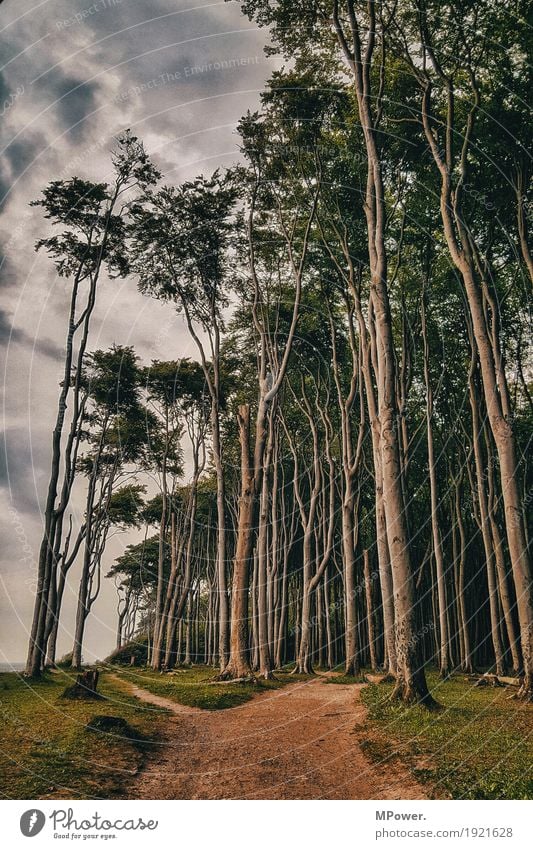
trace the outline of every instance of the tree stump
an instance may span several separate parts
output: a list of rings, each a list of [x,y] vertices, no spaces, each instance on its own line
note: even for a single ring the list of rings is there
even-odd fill
[[[99,676],[98,670],[87,670],[77,675],[75,684],[66,688],[62,697],[70,699],[95,700],[101,700],[103,697],[97,692],[97,688]]]

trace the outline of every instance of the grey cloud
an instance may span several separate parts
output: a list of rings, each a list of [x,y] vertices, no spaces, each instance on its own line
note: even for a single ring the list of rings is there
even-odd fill
[[[84,122],[96,107],[97,99],[98,84],[93,82],[89,83],[72,77],[66,77],[56,85],[55,90],[58,101],[56,105],[59,119],[63,130],[68,130],[73,141],[77,141],[82,138],[85,131]]]
[[[13,327],[11,322],[7,314],[4,310],[0,309],[0,345],[6,345],[12,337],[16,339],[18,333],[23,335],[22,331],[16,331]]]
[[[4,288],[6,289],[15,285],[17,281],[17,267],[12,261],[10,257],[5,254],[1,259],[0,268],[0,288]],[[6,233],[4,237],[6,241],[9,239],[9,234]]]
[[[14,326],[9,316],[4,310],[0,308],[0,346],[5,346],[8,344],[19,344],[30,350],[56,360],[60,360],[63,352],[62,348],[56,344],[53,340],[45,338],[32,338],[23,328]]]
[[[5,78],[4,74],[0,71],[0,107],[4,107],[10,95],[10,91]]]
[[[31,166],[38,152],[42,149],[44,142],[44,138],[39,134],[27,135],[12,142],[7,148],[4,155],[6,164],[8,167],[7,174],[9,178],[10,186],[12,186],[25,171],[25,170]]]
[[[17,189],[16,183],[24,176],[25,172],[32,169],[39,155],[46,146],[46,138],[40,131],[28,131],[12,141],[7,145],[2,158],[2,163],[0,167],[0,202],[11,201],[13,194]]]
[[[40,506],[36,490],[36,485],[41,483],[42,476],[48,469],[49,438],[40,433],[35,438],[31,437],[27,427],[13,427],[7,429],[1,438],[0,447],[1,463],[0,476],[0,485],[9,490],[10,503],[21,513],[32,516],[39,513]]]
[[[114,138],[125,126],[132,126],[169,180],[185,179],[234,162],[238,155],[234,126],[243,113],[258,106],[260,90],[271,66],[261,50],[267,33],[254,31],[235,3],[183,12],[196,0],[123,0],[66,28],[58,24],[92,5],[86,0],[51,0],[38,8],[35,0],[19,0],[0,7],[3,26],[12,18],[14,24],[0,36],[0,45],[7,58],[27,50],[10,64],[0,84],[0,91],[11,92],[23,84],[24,92],[2,120],[1,130],[8,152],[0,178],[0,191],[11,189],[2,224],[5,256],[1,265],[3,306],[0,316],[0,341],[8,356],[4,390],[7,424],[6,451],[0,453],[11,487],[3,489],[5,503],[13,505],[23,518],[29,544],[38,551],[42,529],[39,511],[48,478],[51,430],[56,407],[68,288],[65,281],[57,281],[52,264],[44,254],[34,254],[33,245],[47,230],[40,211],[27,207],[49,181],[77,174],[88,179],[108,179],[110,150]],[[160,304],[138,294],[133,280],[102,286],[90,340],[91,347],[106,347],[114,341],[133,345],[143,359],[195,355],[180,319]],[[8,645],[11,658],[24,656],[27,624],[31,617],[31,596],[22,579],[19,586],[13,574],[13,558],[18,561],[17,542],[2,553],[2,574],[11,573],[10,593],[15,610],[8,621],[0,620],[0,647]],[[113,588],[107,581],[94,611],[104,625],[88,623],[87,655],[105,656],[110,648],[115,622]],[[180,74],[165,84],[118,99],[119,95],[164,74]],[[72,568],[73,589],[65,603],[65,622],[74,619],[77,576]],[[258,57],[259,62],[243,67],[216,68],[216,63],[242,57]],[[135,538],[118,539],[109,559]],[[78,514],[84,509],[81,489],[75,501]],[[63,651],[68,649],[72,638],[67,635]],[[204,68],[186,75],[185,68]],[[7,352],[4,346],[11,332],[11,343]]]

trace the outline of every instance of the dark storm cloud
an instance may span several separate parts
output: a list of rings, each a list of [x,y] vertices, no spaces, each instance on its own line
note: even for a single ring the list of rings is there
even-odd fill
[[[10,317],[4,310],[0,308],[0,347],[4,347],[10,344],[18,344],[38,354],[57,360],[62,358],[63,352],[60,346],[50,339],[36,337],[32,338],[23,328],[14,326]]]
[[[4,310],[0,308],[0,345],[5,346],[10,340],[16,336],[17,331],[15,331],[9,318],[7,314]]]
[[[34,160],[37,153],[41,147],[44,140],[40,133],[37,137],[33,136],[26,136],[12,142],[6,149],[5,156],[9,164],[12,181],[14,180],[30,166]]]
[[[62,360],[63,356],[63,349],[52,340],[46,339],[36,339],[32,344],[32,345],[37,353],[55,360],[58,361]]]
[[[28,135],[13,141],[7,148],[4,155],[5,159],[5,164],[8,170],[10,185],[12,186],[27,169],[31,166],[40,150],[42,149],[45,142],[44,137],[39,133]]]
[[[4,254],[0,260],[0,289],[5,288],[6,289],[16,284],[18,278],[16,266],[8,256]],[[6,234],[3,238],[6,239]]]
[[[68,77],[61,80],[54,88],[54,92],[58,101],[56,105],[57,113],[63,130],[68,130],[73,141],[77,141],[83,137],[85,131],[84,122],[95,109],[97,102],[97,93],[99,86],[93,82],[88,82],[72,77]]]
[[[4,173],[4,169],[0,167],[0,210],[4,205],[7,197],[11,186],[11,181],[6,173]]]
[[[36,481],[48,470],[49,439],[32,439],[27,428],[15,427],[7,429],[5,433],[0,436],[0,454],[1,458],[0,477],[0,485],[8,489],[10,502],[20,513],[31,514],[39,510],[39,503],[36,492]]]
[[[5,110],[6,107],[9,100],[10,91],[9,89],[3,73],[0,71],[0,111]]]
[[[1,159],[0,170],[0,204],[11,203],[19,181],[27,171],[31,171],[40,154],[47,146],[46,136],[38,131],[29,131],[13,140],[6,147]]]

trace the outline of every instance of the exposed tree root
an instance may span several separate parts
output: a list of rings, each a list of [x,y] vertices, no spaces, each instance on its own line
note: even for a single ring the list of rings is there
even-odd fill
[[[249,665],[237,665],[229,663],[220,674],[213,679],[213,683],[219,682],[220,683],[250,683],[257,684],[257,678]]]
[[[232,678],[234,677],[228,677],[223,674],[217,676],[214,680],[209,682],[205,682],[206,685],[233,684],[249,684],[258,685],[259,681],[256,676],[252,674],[248,676],[242,677]]]
[[[268,671],[260,672],[260,677],[264,680],[277,680],[273,670],[266,670]]]
[[[303,664],[297,663],[293,669],[290,674],[292,675],[296,674],[315,675],[315,673],[310,662],[307,661]]]
[[[441,705],[432,697],[428,690],[418,690],[412,685],[398,678],[395,687],[390,697],[390,701],[398,702],[407,706],[419,705],[425,708],[429,711],[438,711],[443,709]]]
[[[524,681],[519,688],[518,692],[516,694],[515,698],[524,702],[529,703],[533,703],[533,684]]]

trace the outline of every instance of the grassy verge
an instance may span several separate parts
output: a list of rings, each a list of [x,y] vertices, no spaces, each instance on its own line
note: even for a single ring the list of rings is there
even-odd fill
[[[436,797],[445,796],[460,799],[529,799],[533,797],[533,706],[509,699],[515,689],[477,688],[460,675],[442,683],[434,673],[429,673],[428,682],[433,694],[443,707],[439,713],[430,713],[419,707],[406,708],[388,701],[392,686],[383,684],[371,684],[362,690],[361,696],[369,710],[369,735],[364,744],[365,752],[375,760],[385,761],[399,755],[411,761],[415,775],[421,780],[429,782]]]
[[[292,675],[284,671],[276,672],[273,680],[258,679],[256,683],[218,683],[213,680],[217,674],[213,669],[197,666],[184,669],[178,669],[170,673],[157,673],[149,669],[115,668],[116,674],[150,692],[188,706],[209,710],[219,710],[238,706],[248,701],[259,693],[280,688],[290,683],[306,680],[310,676]]]
[[[363,674],[355,676],[351,675],[339,674],[338,675],[332,676],[325,678],[322,683],[327,684],[345,684],[349,685],[367,683],[368,678]]]
[[[66,672],[46,675],[40,682],[26,680],[13,673],[0,674],[0,721],[2,725],[2,742],[0,746],[0,795],[6,798],[22,799],[43,798],[120,798],[131,777],[142,764],[149,740],[155,738],[161,715],[147,710],[140,702],[129,695],[126,688],[106,675],[101,676],[99,690],[106,700],[90,702],[61,700],[61,696],[66,686],[72,683],[72,677]],[[87,730],[86,726],[98,715],[108,715],[120,718],[127,723],[126,729],[106,732]]]

